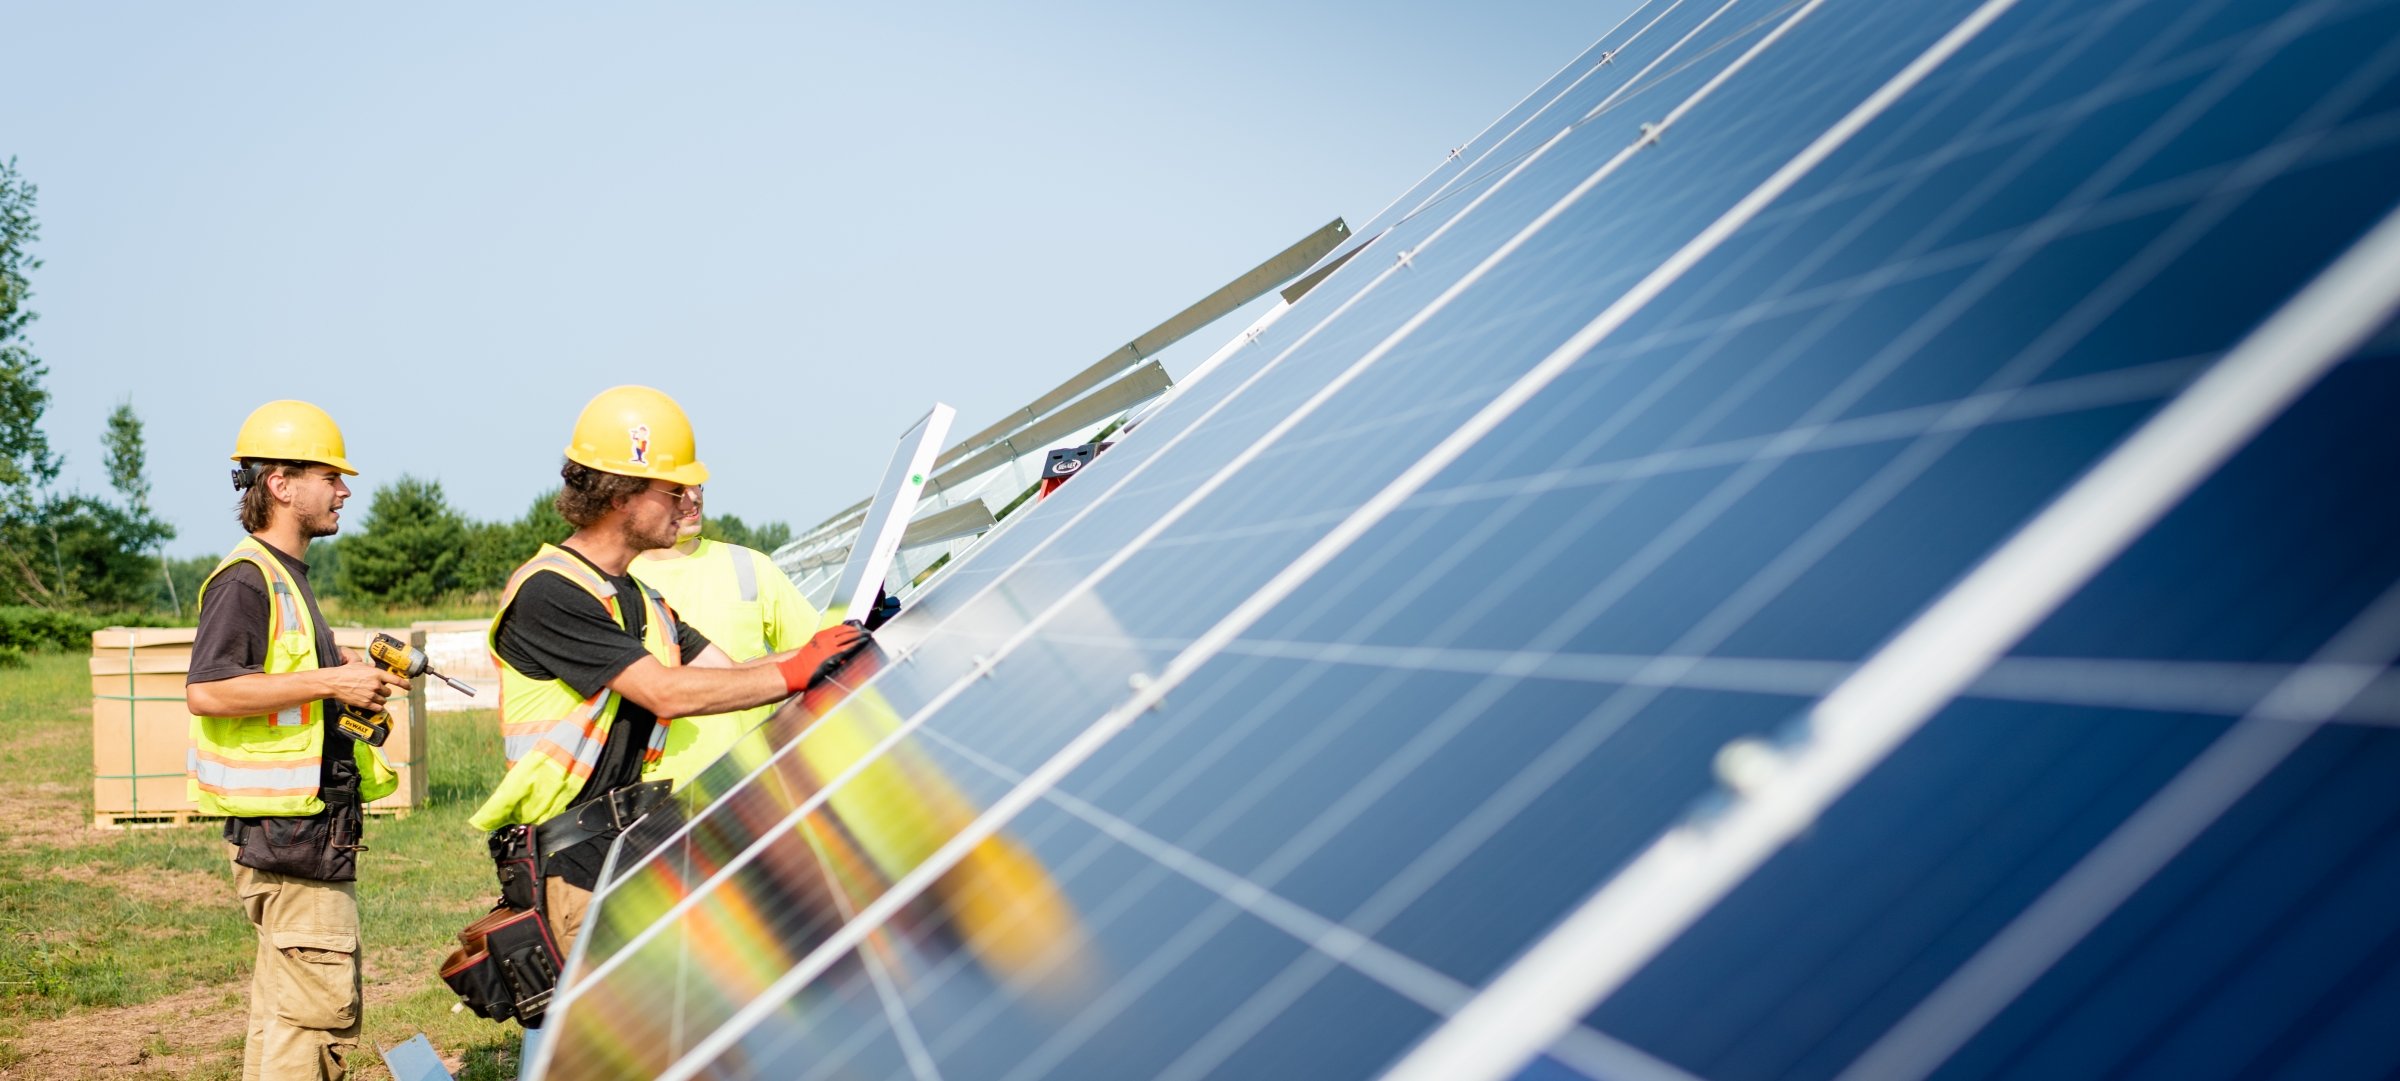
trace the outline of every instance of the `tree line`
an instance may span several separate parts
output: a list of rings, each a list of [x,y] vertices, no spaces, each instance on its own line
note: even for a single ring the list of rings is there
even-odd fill
[[[101,448],[111,491],[107,495],[59,490],[64,453],[53,448],[40,423],[50,397],[41,383],[48,370],[33,351],[25,331],[34,321],[29,274],[42,264],[29,253],[40,232],[34,213],[37,188],[20,175],[14,157],[0,163],[0,651],[9,648],[9,621],[48,626],[39,613],[75,612],[191,619],[199,588],[220,556],[167,557],[162,548],[177,532],[152,511],[142,423],[128,401],[116,405],[102,433]],[[474,522],[449,505],[438,482],[404,475],[372,494],[363,521],[309,547],[310,577],[320,597],[385,608],[473,602],[499,591],[514,568],[544,544],[564,539],[573,530],[553,508],[556,489],[542,494],[514,521]],[[735,516],[709,518],[706,536],[771,551],[790,540],[790,528],[776,521],[752,527]]]

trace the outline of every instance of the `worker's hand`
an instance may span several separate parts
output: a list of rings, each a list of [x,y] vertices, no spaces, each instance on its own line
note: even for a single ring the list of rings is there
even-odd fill
[[[407,681],[374,664],[354,661],[336,667],[319,670],[326,682],[328,695],[346,704],[371,711],[378,711],[384,708],[386,700],[396,694],[404,694],[409,686]]]
[[[815,634],[808,643],[776,665],[784,678],[787,692],[798,692],[808,688],[870,641],[869,633],[855,625],[844,623],[823,629]]]

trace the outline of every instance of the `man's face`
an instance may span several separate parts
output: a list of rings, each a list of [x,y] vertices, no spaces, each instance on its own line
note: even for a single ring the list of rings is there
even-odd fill
[[[297,517],[303,537],[312,539],[337,534],[340,509],[350,494],[343,475],[330,467],[310,464],[302,473],[285,476],[284,494]]]
[[[688,541],[700,535],[703,528],[704,491],[702,485],[693,485],[688,488],[690,500],[682,509],[676,520],[677,534],[677,543]]]
[[[678,542],[677,524],[689,508],[696,506],[696,497],[690,487],[653,481],[644,491],[636,495],[624,505],[623,537],[635,552],[671,547]]]

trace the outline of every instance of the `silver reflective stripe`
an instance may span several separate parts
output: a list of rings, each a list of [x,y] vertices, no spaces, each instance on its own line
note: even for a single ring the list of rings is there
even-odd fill
[[[266,559],[251,553],[249,558],[259,569],[273,596],[282,631],[286,633],[296,633],[302,629],[299,601],[290,584],[279,574],[279,568],[268,567]],[[307,720],[303,706],[294,706],[274,713],[270,724],[276,727],[295,727],[304,725]]]
[[[530,753],[543,736],[540,735],[509,735],[504,737],[504,755],[509,765],[513,767],[514,763]]]
[[[732,561],[740,600],[744,602],[755,602],[758,598],[758,588],[755,565],[755,556],[746,549],[736,549]]]
[[[595,765],[602,741],[585,741],[582,736],[583,727],[607,709],[615,692],[604,689],[597,696],[582,703],[564,719],[539,732],[533,733],[504,734],[504,756],[510,768],[545,742],[555,745],[564,753],[588,766]],[[584,753],[587,743],[590,751],[588,755]]]
[[[189,760],[200,785],[205,790],[220,792],[236,792],[252,790],[314,793],[319,786],[321,767],[320,761],[312,758],[303,762],[238,766],[214,759],[199,757],[195,752]]]
[[[585,739],[585,729],[590,722],[588,718],[599,715],[595,712],[571,717],[555,723],[548,731],[535,740],[535,745],[546,743],[554,746],[571,758],[587,772],[595,767],[605,744],[605,739]],[[605,692],[598,702],[604,707],[614,692]]]
[[[276,596],[276,605],[281,618],[282,629],[286,632],[300,630],[299,603],[290,586],[260,563],[262,574],[268,580],[271,590]]]
[[[595,767],[605,743],[604,739],[584,739],[585,721],[570,719],[559,723],[539,739],[563,750],[578,764],[588,769]]]

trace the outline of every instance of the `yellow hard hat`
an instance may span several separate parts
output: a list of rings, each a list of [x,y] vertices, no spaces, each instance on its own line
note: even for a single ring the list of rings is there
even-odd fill
[[[603,472],[662,480],[685,485],[705,483],[709,471],[697,460],[693,430],[686,414],[671,397],[654,388],[627,384],[603,391],[585,406],[576,423],[572,438],[564,453],[569,460]]]
[[[324,410],[310,403],[296,400],[277,400],[258,407],[244,421],[239,430],[231,460],[260,459],[312,462],[328,465],[345,475],[358,475],[347,460],[344,439],[338,426]]]

